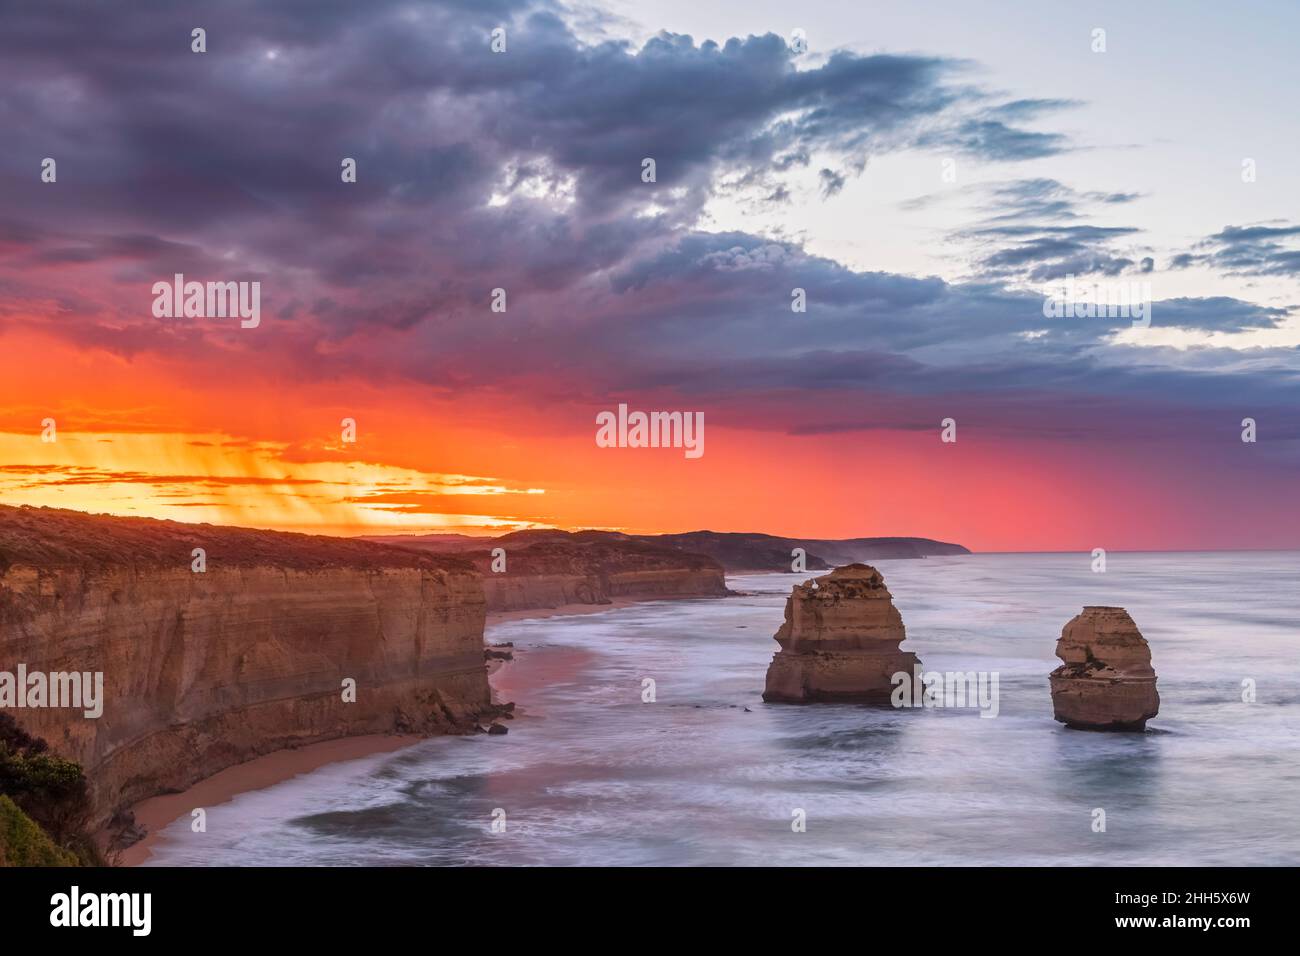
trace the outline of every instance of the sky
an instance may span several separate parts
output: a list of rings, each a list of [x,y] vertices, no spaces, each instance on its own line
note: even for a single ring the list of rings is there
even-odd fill
[[[477,0],[0,2],[0,502],[331,534],[601,527],[648,533],[706,529],[817,537],[917,534],[991,551],[1300,548],[1300,186],[1295,4],[927,2],[908,3]],[[620,407],[703,416],[704,452],[602,444],[596,422]],[[184,281],[259,284],[257,325],[226,315],[160,314],[156,284]],[[1048,315],[1069,282],[1077,295],[1144,303],[1143,315]]]

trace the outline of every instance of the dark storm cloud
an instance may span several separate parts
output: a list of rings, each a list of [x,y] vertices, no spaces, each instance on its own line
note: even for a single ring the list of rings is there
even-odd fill
[[[505,0],[422,3],[405,0],[234,0],[208,5],[142,0],[126,5],[47,0],[5,4],[0,39],[0,250],[1,311],[88,345],[124,353],[194,354],[204,347],[205,327],[160,326],[148,313],[148,284],[181,270],[194,279],[261,279],[267,335],[223,341],[224,348],[290,379],[354,375],[565,402],[605,396],[619,389],[675,390],[723,404],[748,396],[735,415],[793,431],[820,417],[826,390],[858,391],[883,411],[962,393],[974,408],[1039,407],[1156,383],[1165,402],[1197,401],[1206,375],[1216,375],[1259,403],[1295,398],[1293,382],[1217,353],[1194,371],[1178,371],[1182,357],[1110,345],[1127,320],[1044,320],[1041,297],[1005,288],[1014,280],[1116,274],[1137,267],[1132,228],[1080,224],[1086,204],[1119,206],[1138,198],[1129,193],[1078,193],[1049,178],[1010,182],[991,197],[990,218],[971,234],[988,245],[977,281],[962,283],[850,269],[791,244],[742,233],[697,232],[701,208],[728,183],[769,203],[790,201],[785,178],[820,187],[828,203],[873,155],[922,147],[970,154],[989,163],[1044,158],[1074,147],[1060,132],[1024,128],[1074,103],[1049,98],[1004,100],[954,79],[962,65],[938,56],[840,53],[804,69],[775,34],[702,42],[665,32],[637,49],[622,41],[580,42],[559,6]],[[1231,299],[1156,303],[1155,326],[1226,330],[1270,327],[1281,314]],[[509,289],[509,319],[486,312],[495,287]],[[39,162],[48,155],[60,163],[56,187],[39,183]],[[190,29],[208,29],[208,54],[190,53]],[[506,26],[508,53],[490,53],[489,30]],[[358,183],[340,183],[342,157],[358,159]],[[790,312],[793,287],[807,290],[808,313]],[[1233,237],[1259,251],[1283,236]],[[642,159],[656,160],[657,182],[641,182]]]
[[[439,310],[448,315],[475,309],[491,287],[574,288],[691,226],[722,173],[753,185],[771,202],[789,198],[786,185],[767,181],[772,171],[805,169],[813,151],[840,157],[841,167],[818,175],[828,198],[874,154],[925,143],[951,144],[994,160],[1006,154],[1016,118],[1040,115],[1052,101],[997,103],[986,93],[947,80],[958,64],[936,57],[835,53],[819,66],[800,70],[782,38],[770,34],[714,43],[663,33],[636,50],[621,42],[580,43],[554,7],[534,3],[234,1],[206,7],[147,0],[122,7],[57,1],[7,7],[0,40],[0,107],[11,148],[0,155],[0,195],[15,229],[58,223],[58,244],[22,245],[13,268],[70,261],[104,268],[134,244],[136,271],[104,273],[111,279],[237,268],[249,263],[281,276],[278,299],[309,300],[325,292],[341,304],[327,321],[336,337],[352,322],[376,321],[391,301],[403,327]],[[42,189],[33,172],[47,154],[59,161],[59,184]],[[508,53],[491,54],[488,32],[498,24],[507,27]],[[338,180],[343,156],[358,159],[358,183],[345,187]],[[208,53],[190,52],[190,30],[199,23],[207,30]],[[971,140],[971,121],[1003,124],[996,134]],[[639,181],[644,157],[657,162],[657,183]],[[420,285],[425,291],[393,293],[396,282]],[[135,303],[125,302],[118,319],[128,320]]]
[[[1078,421],[1078,409],[1113,409],[1123,405],[1199,408],[1209,401],[1279,409],[1300,398],[1297,376],[1268,373],[1294,357],[1284,350],[1259,351],[1246,362],[1232,349],[1203,349],[1196,353],[1194,371],[1179,367],[1190,362],[1177,351],[1116,345],[1112,338],[1133,326],[1130,318],[1044,318],[1042,296],[1008,291],[995,284],[962,284],[856,271],[793,246],[738,233],[695,234],[614,274],[609,289],[595,290],[580,302],[581,323],[512,322],[495,329],[487,340],[456,325],[429,339],[444,347],[448,358],[429,362],[394,354],[384,359],[401,365],[403,375],[435,385],[453,378],[459,387],[489,389],[502,378],[529,378],[537,400],[559,403],[601,402],[611,395],[638,395],[643,401],[690,402],[755,428],[803,431],[845,403],[869,406],[872,415],[851,417],[856,427],[885,427],[891,422],[929,422],[938,408],[959,406],[1017,433],[1058,434],[1063,422]],[[1231,299],[1155,301],[1153,327],[1235,331],[1274,326],[1285,314]],[[807,290],[807,313],[791,313],[791,289]],[[482,361],[456,361],[474,345],[481,346]]]
[[[904,146],[927,120],[940,140],[965,137],[964,92],[945,84],[948,62],[934,57],[836,54],[820,67],[798,71],[784,41],[775,35],[697,44],[689,37],[662,33],[636,52],[623,43],[580,44],[555,13],[512,5],[374,3],[253,3],[237,0],[204,12],[210,53],[190,54],[188,36],[196,14],[172,3],[136,3],[129,19],[115,8],[54,3],[26,6],[0,39],[8,79],[6,99],[19,130],[93,155],[98,179],[137,174],[143,184],[160,175],[198,174],[213,214],[241,197],[252,212],[266,203],[318,198],[331,192],[332,181],[308,174],[313,152],[332,159],[342,145],[375,156],[384,185],[418,184],[458,194],[472,184],[474,160],[534,148],[560,167],[580,172],[579,196],[596,205],[623,200],[644,156],[654,154],[666,182],[692,183],[692,174],[714,163],[773,166],[818,149],[868,151]],[[509,54],[489,55],[487,32],[509,8]],[[439,141],[420,125],[443,109],[462,130]],[[484,148],[457,154],[472,142]]]
[[[780,350],[786,348],[885,347],[902,352],[936,352],[948,345],[972,357],[1010,347],[1019,354],[1033,347],[1044,352],[1058,344],[1100,346],[1117,331],[1132,325],[1130,318],[1045,319],[1042,296],[986,283],[953,284],[936,279],[854,271],[826,258],[810,255],[794,244],[775,242],[740,233],[693,234],[667,250],[613,275],[614,300],[605,307],[637,318],[630,324],[649,340],[660,336],[661,330],[685,324],[706,347],[733,340],[728,352]],[[1286,315],[1285,311],[1227,298],[1158,300],[1153,306],[1155,327],[1227,331],[1275,327]],[[807,290],[807,318],[790,317],[790,291],[797,287]],[[683,305],[662,317],[653,304],[668,297]],[[1046,333],[1030,343],[1016,340],[1022,333]]]

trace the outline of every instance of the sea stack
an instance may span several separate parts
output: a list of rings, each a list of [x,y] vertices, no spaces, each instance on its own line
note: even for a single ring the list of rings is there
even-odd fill
[[[1050,682],[1055,719],[1074,729],[1110,731],[1143,731],[1147,720],[1158,714],[1159,700],[1149,646],[1126,610],[1118,607],[1089,606],[1065,625],[1056,647],[1056,654],[1064,663],[1051,673]]]
[[[850,564],[794,587],[785,607],[785,621],[774,637],[780,646],[767,671],[764,700],[770,702],[853,702],[888,705],[895,683],[892,675],[901,672],[911,675],[920,664],[915,654],[898,649],[905,636],[904,624],[879,571],[865,564]]]

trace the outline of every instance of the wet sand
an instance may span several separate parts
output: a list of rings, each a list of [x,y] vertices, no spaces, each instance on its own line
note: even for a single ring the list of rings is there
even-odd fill
[[[180,793],[152,797],[132,807],[136,822],[147,830],[146,838],[118,853],[117,862],[125,866],[139,865],[149,859],[165,828],[178,819],[189,816],[196,807],[208,808],[228,802],[240,794],[266,788],[330,764],[397,750],[426,739],[420,736],[395,734],[347,737],[274,752],[225,769]],[[571,604],[558,607],[489,613],[487,617],[485,632],[485,647],[493,644],[492,625],[512,621],[592,613],[626,607],[639,602],[620,598],[608,605]],[[499,668],[503,661],[489,661],[489,674]]]
[[[542,619],[560,616],[568,616],[601,612],[628,607],[645,601],[634,599],[619,598],[607,604],[567,604],[552,608],[523,609],[512,611],[495,611],[487,613],[486,624],[485,643],[492,644],[491,629],[492,625],[514,621],[530,619]]]
[[[119,853],[117,863],[127,866],[137,865],[148,859],[161,837],[161,831],[178,819],[189,816],[195,808],[208,808],[228,802],[240,794],[265,788],[327,765],[400,749],[425,739],[416,735],[376,735],[341,738],[274,752],[228,768],[200,781],[183,792],[152,797],[132,807],[137,824],[147,828],[146,838]]]

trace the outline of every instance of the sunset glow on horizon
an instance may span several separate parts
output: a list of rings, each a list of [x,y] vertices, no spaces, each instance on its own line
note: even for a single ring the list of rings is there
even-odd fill
[[[1237,149],[1196,142],[1196,112],[1258,118],[1209,96],[1184,113],[1155,103],[1139,149],[1124,83],[1098,81],[1085,36],[1067,69],[970,74],[970,62],[1013,60],[994,37],[964,39],[900,13],[884,37],[838,36],[831,6],[808,5],[808,52],[791,50],[783,22],[715,36],[712,11],[669,2],[655,24],[596,8],[586,18],[545,0],[511,0],[488,10],[391,0],[301,20],[242,0],[206,12],[212,52],[190,53],[188,15],[160,4],[126,30],[108,12],[86,8],[76,31],[54,24],[39,4],[14,14],[42,46],[0,36],[5,140],[0,177],[0,503],[338,535],[608,528],[631,532],[754,531],[795,537],[924,536],[989,551],[1300,548],[1300,315],[1300,227],[1284,216],[1300,196],[1276,174],[1244,181]],[[596,416],[619,407],[704,415],[707,449],[598,447]],[[154,313],[154,286],[181,275],[198,282],[260,283],[260,321]],[[1045,296],[1077,272],[1080,282],[1151,286],[1149,328],[1123,317],[1046,317]],[[1165,52],[1171,85],[1194,84],[1198,66]],[[484,39],[500,20],[510,27],[509,53],[494,56]],[[1164,152],[1170,141],[1187,141],[1186,172]],[[1262,170],[1283,165],[1250,140]],[[1222,174],[1224,188],[1205,200],[1202,182]],[[1126,77],[1123,47],[1106,61]],[[958,441],[940,440],[950,418]]]

